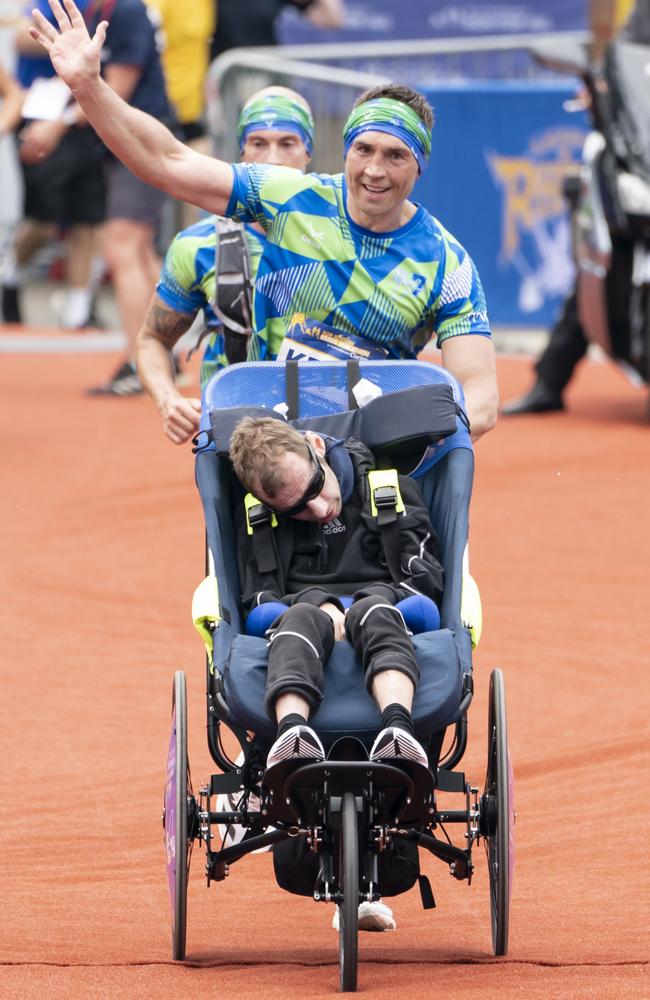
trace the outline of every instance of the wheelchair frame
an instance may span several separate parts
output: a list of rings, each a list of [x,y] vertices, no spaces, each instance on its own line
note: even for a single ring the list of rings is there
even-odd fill
[[[187,699],[185,674],[175,673],[172,700],[172,719],[163,815],[172,916],[172,951],[174,959],[183,960],[186,952],[187,880],[194,841],[205,847],[207,884],[225,879],[231,865],[252,852],[301,835],[307,838],[308,849],[318,855],[319,873],[312,894],[316,902],[335,902],[339,907],[339,967],[341,992],[356,991],[358,976],[358,938],[357,909],[362,900],[378,900],[378,856],[399,840],[412,841],[448,865],[455,880],[471,882],[474,866],[472,848],[483,839],[488,859],[493,954],[507,954],[513,855],[514,808],[512,774],[508,749],[504,680],[500,669],[492,670],[490,680],[486,777],[482,793],[457,767],[466,751],[468,735],[467,712],[473,696],[473,674],[466,672],[449,750],[437,761],[446,730],[433,737],[435,772],[414,762],[370,763],[364,743],[352,736],[334,741],[324,762],[287,761],[264,771],[265,749],[252,734],[231,722],[221,676],[206,658],[207,740],[211,757],[219,770],[194,795],[187,756]],[[231,760],[222,747],[221,726],[225,724],[236,737],[244,757],[241,763]],[[220,825],[243,827],[246,833],[239,842],[212,848]],[[465,799],[461,809],[439,809],[435,793],[456,793]],[[236,809],[213,809],[213,799],[219,795],[238,796]],[[419,877],[424,909],[436,906],[427,878]],[[453,845],[446,828],[452,825],[464,825],[464,847]],[[206,543],[206,575],[214,574],[213,557]],[[258,809],[248,807],[253,795],[259,802]]]

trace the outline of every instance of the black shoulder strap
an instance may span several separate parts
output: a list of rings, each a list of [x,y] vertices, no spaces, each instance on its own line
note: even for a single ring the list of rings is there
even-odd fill
[[[277,518],[267,507],[251,494],[247,493],[244,499],[247,533],[251,538],[257,569],[260,574],[266,574],[276,571],[278,566],[273,538],[273,530],[277,525]]]
[[[361,378],[359,361],[355,359],[349,359],[347,362],[347,379],[348,407],[350,411],[358,408],[358,404],[353,391],[354,388]]]
[[[252,333],[252,298],[253,286],[249,253],[244,225],[221,217],[216,218],[215,277],[215,293],[212,307],[225,328],[232,333],[245,337]]]
[[[401,567],[400,534],[398,515],[405,514],[405,508],[399,487],[398,472],[394,469],[375,469],[367,473],[371,516],[376,517],[385,558],[393,583],[397,586],[402,582],[404,574]]]
[[[286,403],[288,408],[286,416],[287,420],[297,420],[299,415],[299,405],[298,401],[299,393],[299,372],[297,360],[287,360],[285,366],[286,394]]]

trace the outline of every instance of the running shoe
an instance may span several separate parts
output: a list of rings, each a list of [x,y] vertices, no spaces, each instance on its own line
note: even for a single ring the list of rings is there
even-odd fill
[[[365,901],[360,904],[358,910],[358,929],[362,931],[382,932],[384,931],[396,931],[396,921],[392,910],[382,900],[371,902]],[[336,906],[332,922],[332,926],[335,931],[339,932],[339,907]]]
[[[102,384],[88,389],[87,396],[112,396],[123,397],[143,394],[144,390],[134,365],[127,361],[122,364],[114,373],[108,381]]]
[[[305,725],[296,725],[287,730],[276,739],[269,752],[267,759],[267,769],[280,762],[296,758],[320,761],[325,760],[325,752],[319,737],[311,728]]]
[[[370,761],[406,760],[416,762],[428,768],[428,758],[421,744],[407,731],[394,727],[390,727],[381,731],[375,740],[370,752]]]

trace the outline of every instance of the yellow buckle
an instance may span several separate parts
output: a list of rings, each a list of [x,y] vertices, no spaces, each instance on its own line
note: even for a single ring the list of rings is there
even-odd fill
[[[378,516],[379,509],[394,508],[397,514],[404,514],[405,508],[399,487],[398,474],[396,468],[386,470],[372,470],[367,474],[370,489],[371,511],[372,516]]]
[[[277,519],[274,513],[260,501],[250,493],[246,493],[244,501],[247,529],[247,534],[252,535],[255,528],[268,523],[274,528],[277,526]]]

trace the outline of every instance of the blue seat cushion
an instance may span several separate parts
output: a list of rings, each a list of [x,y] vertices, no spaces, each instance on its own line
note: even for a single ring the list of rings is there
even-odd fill
[[[245,631],[247,635],[260,637],[264,637],[267,631],[272,625],[275,620],[288,609],[288,605],[281,602],[273,601],[258,605],[251,610],[246,619]]]
[[[433,600],[423,595],[412,595],[397,603],[396,607],[401,611],[408,629],[414,635],[436,630],[440,627],[440,614],[437,606]],[[286,611],[288,606],[281,602],[267,602],[253,608],[246,619],[246,634],[250,636],[264,637],[267,631],[278,617]],[[346,608],[352,604],[352,597],[343,597],[339,599]]]

